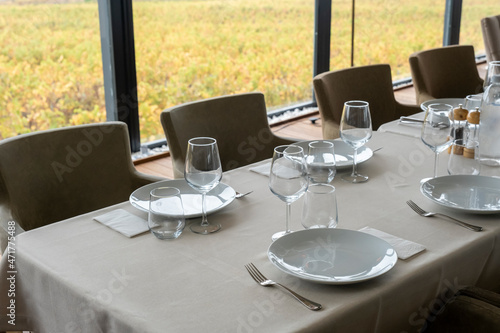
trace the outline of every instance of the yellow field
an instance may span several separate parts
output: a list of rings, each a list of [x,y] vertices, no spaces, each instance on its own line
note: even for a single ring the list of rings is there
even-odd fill
[[[163,137],[158,115],[163,109],[181,103],[219,95],[258,90],[265,94],[268,107],[273,108],[311,99],[313,46],[314,0],[215,0],[211,1],[154,1],[134,2],[135,41],[142,142]],[[0,139],[31,131],[105,120],[105,112],[98,11],[97,2],[52,4],[0,4]],[[393,70],[393,79],[409,76],[408,57],[414,51],[442,45],[444,1],[424,0],[357,0],[356,7],[355,65],[390,63]],[[334,0],[332,6],[331,69],[350,67],[351,1]],[[479,21],[482,16],[496,15],[497,4],[493,1],[470,0],[463,7],[461,44],[473,44],[479,52],[483,47]]]

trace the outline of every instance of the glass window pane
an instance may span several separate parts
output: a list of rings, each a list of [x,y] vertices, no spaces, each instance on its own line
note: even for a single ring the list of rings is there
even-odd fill
[[[34,131],[86,123],[106,121],[97,0],[83,3],[69,3],[25,4],[15,1],[7,1],[0,5],[0,83],[0,139]]]
[[[183,103],[218,96],[246,92],[259,91],[265,94],[267,108],[271,110],[284,106],[312,100],[313,41],[314,35],[314,0],[274,0],[186,1],[133,1],[134,21],[141,141],[165,138],[159,120],[160,113],[163,109]]]
[[[355,5],[354,54],[354,66],[384,63],[390,64],[394,81],[411,76],[408,59],[411,54],[416,51],[442,46],[445,5],[445,1],[423,0],[401,0],[397,1],[383,0],[356,0]],[[352,1],[344,0],[332,4],[332,55],[331,69],[350,67]]]
[[[498,4],[498,0],[463,0],[462,11],[460,37],[460,44],[464,44],[473,45],[476,55],[485,55],[485,49],[482,35],[481,24],[481,19],[485,17],[499,15],[500,12]]]

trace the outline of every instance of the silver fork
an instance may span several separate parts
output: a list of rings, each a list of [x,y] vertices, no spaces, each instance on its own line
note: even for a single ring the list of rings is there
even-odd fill
[[[439,213],[428,212],[424,210],[421,208],[411,200],[405,202],[418,214],[425,217],[439,216],[447,218],[451,220],[455,223],[461,226],[470,230],[478,232],[478,231],[482,231],[483,228],[479,226],[473,225],[470,224],[459,220],[447,215]]]
[[[316,311],[321,309],[322,305],[307,299],[284,286],[278,283],[268,279],[252,264],[254,263],[248,263],[245,267],[253,279],[259,284],[265,287],[272,286],[278,286],[289,292],[292,296],[305,306],[311,310]]]

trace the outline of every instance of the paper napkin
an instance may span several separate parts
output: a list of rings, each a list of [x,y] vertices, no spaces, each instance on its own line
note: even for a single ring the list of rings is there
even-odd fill
[[[425,247],[422,245],[408,240],[402,239],[390,234],[368,227],[366,227],[359,230],[359,231],[367,233],[382,239],[389,243],[395,250],[398,256],[398,258],[404,260],[409,258],[416,254],[421,252],[425,250]]]
[[[103,224],[110,228],[115,230],[128,237],[132,237],[142,233],[148,231],[149,229],[147,222],[143,219],[122,209],[117,209],[96,217],[94,217],[94,220]]]
[[[269,162],[270,163],[266,163],[249,168],[249,170],[263,175],[265,176],[269,176],[270,175],[270,171],[271,163]]]

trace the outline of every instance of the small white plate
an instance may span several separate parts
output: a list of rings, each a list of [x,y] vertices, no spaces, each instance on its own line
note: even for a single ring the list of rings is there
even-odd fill
[[[429,100],[425,102],[421,103],[421,109],[426,112],[428,105],[436,103],[442,103],[451,105],[454,108],[458,107],[460,103],[461,104],[464,105],[465,100],[462,98],[442,98],[444,99],[439,99]]]
[[[144,186],[134,191],[130,196],[129,201],[135,207],[141,210],[148,212],[149,208],[150,193],[152,189],[159,187],[174,187],[180,189],[184,210],[184,214],[185,218],[192,218],[202,216],[202,195],[194,189],[183,179],[178,179],[176,180],[166,180],[153,183]],[[220,182],[217,187],[208,192],[206,196],[207,214],[213,213],[223,208],[231,203],[234,199],[236,194],[233,188]]]
[[[344,142],[340,140],[323,140],[328,141],[334,143],[334,148],[336,164],[336,169],[347,168],[352,167],[353,163],[353,159],[354,149],[350,146]],[[357,163],[358,165],[368,160],[373,156],[373,151],[369,148],[364,146],[358,149],[357,158]],[[308,147],[309,143],[315,141],[320,141],[318,140],[312,140],[308,141],[302,141],[293,144],[302,147],[304,151],[304,155],[307,155],[308,151]]]
[[[268,250],[268,257],[275,266],[286,273],[308,281],[329,284],[351,284],[374,278],[387,272],[394,267],[397,261],[397,254],[393,247],[385,241],[369,234],[351,230],[326,228],[328,229],[310,229],[293,232],[282,237],[273,242]]]
[[[428,180],[422,184],[420,190],[423,195],[434,202],[445,207],[472,213],[489,214],[500,213],[500,178],[475,175],[449,175]]]

